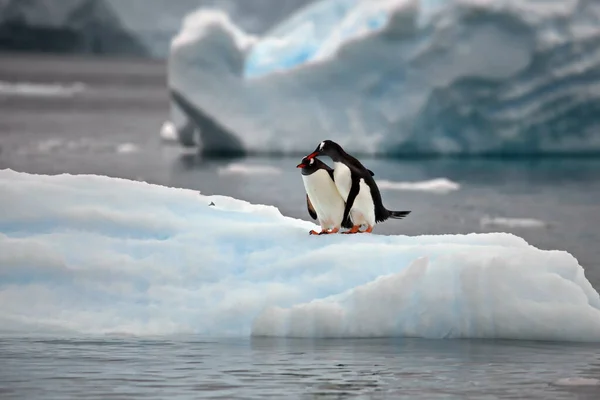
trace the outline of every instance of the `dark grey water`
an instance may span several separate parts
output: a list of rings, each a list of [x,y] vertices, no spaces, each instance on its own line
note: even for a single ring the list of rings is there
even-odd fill
[[[515,398],[519,399],[600,398],[600,345],[486,341],[431,341],[411,339],[315,341],[179,338],[74,338],[0,334],[0,399],[129,398],[361,398],[478,399]],[[278,207],[284,215],[308,219],[297,159],[251,159],[228,161],[208,161],[160,141],[158,134],[162,122],[168,117],[164,65],[147,62],[0,56],[0,82],[58,83],[66,87],[80,82],[84,89],[73,95],[42,95],[5,85],[0,92],[0,167],[33,173],[94,173],[198,190],[206,194],[221,194]],[[460,184],[461,189],[443,194],[425,191],[383,190],[384,201],[389,208],[414,210],[408,219],[378,225],[376,234],[431,234],[509,231],[542,248],[567,250],[577,257],[592,285],[600,289],[600,159],[486,160],[482,159],[364,160],[379,181],[412,182],[444,177]],[[538,226],[485,225],[486,218],[535,218]],[[250,165],[270,168],[263,174],[253,174]],[[231,163],[245,165],[241,173],[231,173]]]
[[[275,398],[312,399],[381,399],[386,398],[421,399],[597,399],[600,394],[600,355],[596,346],[507,341],[433,341],[410,339],[344,340],[209,339],[189,337],[133,339],[113,338],[9,338],[0,339],[3,368],[0,377],[0,393],[3,399],[119,399],[152,398],[191,399],[195,398],[248,399]]]

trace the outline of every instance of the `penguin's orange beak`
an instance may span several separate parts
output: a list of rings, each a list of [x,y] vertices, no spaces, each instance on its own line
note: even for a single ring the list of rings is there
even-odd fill
[[[310,160],[319,155],[319,151],[316,151],[312,153],[309,155],[305,157]]]
[[[302,163],[298,164],[296,168],[304,168],[306,165]]]

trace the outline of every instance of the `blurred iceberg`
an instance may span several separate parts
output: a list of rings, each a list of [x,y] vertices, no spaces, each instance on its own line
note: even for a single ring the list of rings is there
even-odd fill
[[[169,87],[179,97],[172,102],[172,117],[184,145],[199,146],[205,151],[231,151],[305,154],[326,137],[340,142],[351,152],[378,154],[504,154],[597,153],[600,149],[600,3],[592,0],[320,0],[305,7],[259,38],[250,38],[223,13],[199,11],[188,15],[178,37],[172,42],[169,64]],[[181,107],[182,101],[202,115],[199,120]],[[180,37],[194,37],[181,42]]]
[[[238,24],[247,31],[261,33],[299,7],[312,0],[275,0],[278,6],[273,8],[273,0],[65,0],[0,0],[0,50],[21,51],[35,51],[67,53],[121,54],[162,58],[167,57],[171,39],[180,28],[182,18],[200,6],[220,10],[227,13]]]

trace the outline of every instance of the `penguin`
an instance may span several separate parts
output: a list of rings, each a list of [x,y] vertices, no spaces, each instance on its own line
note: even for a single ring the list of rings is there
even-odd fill
[[[395,219],[402,219],[412,212],[410,211],[390,211],[383,204],[380,192],[371,172],[360,163],[357,159],[345,152],[339,144],[330,140],[325,140],[318,145],[315,151],[305,158],[311,159],[320,155],[328,155],[334,162],[334,170],[333,179],[338,190],[345,203],[343,218],[350,216],[353,223],[352,229],[344,233],[352,234],[359,233],[371,233],[376,223],[383,222],[390,218]],[[366,231],[359,231],[362,225],[367,225]]]
[[[318,220],[321,227],[321,232],[312,231],[308,232],[312,235],[332,234],[338,232],[341,226],[350,230],[353,225],[348,217],[343,219],[345,204],[334,182],[334,173],[333,169],[319,159],[315,158],[308,159],[306,156],[296,168],[301,168],[302,177],[305,189],[307,194],[306,198],[308,213],[314,220]]]

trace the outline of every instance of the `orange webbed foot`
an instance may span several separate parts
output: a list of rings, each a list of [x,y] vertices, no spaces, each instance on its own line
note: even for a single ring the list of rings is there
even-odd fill
[[[339,228],[335,228],[331,230],[323,229],[322,228],[321,232],[317,232],[314,230],[309,231],[310,235],[321,235],[334,234],[338,232],[339,230]]]
[[[356,226],[355,224],[349,231],[343,232],[345,234],[355,234],[359,232],[359,230],[360,226]]]
[[[329,229],[331,230],[323,229],[319,234],[319,235],[334,234],[338,232],[339,230],[339,228],[335,227],[337,228]]]

